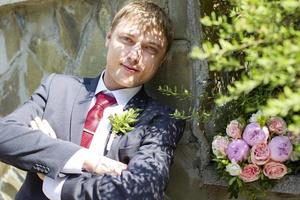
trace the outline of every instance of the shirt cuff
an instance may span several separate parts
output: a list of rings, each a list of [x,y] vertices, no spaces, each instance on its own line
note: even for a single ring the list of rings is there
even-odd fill
[[[43,187],[42,188],[43,192],[47,197],[48,199],[55,200],[61,200],[61,196],[62,188],[64,183],[67,178],[56,178],[55,180],[45,176],[43,183]]]
[[[78,150],[67,162],[64,166],[61,172],[64,173],[71,174],[80,174],[82,171],[83,164],[84,162],[84,157],[85,159],[87,149],[81,148],[83,149]]]

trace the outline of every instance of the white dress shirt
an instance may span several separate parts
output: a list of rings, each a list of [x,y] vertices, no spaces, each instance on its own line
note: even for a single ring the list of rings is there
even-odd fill
[[[115,97],[117,104],[108,107],[104,109],[103,116],[99,123],[90,145],[89,149],[82,148],[82,149],[78,151],[68,160],[63,169],[62,172],[66,174],[77,174],[81,173],[84,160],[83,158],[90,157],[98,161],[99,156],[103,156],[105,151],[105,145],[108,151],[112,142],[113,138],[113,134],[109,135],[111,127],[108,117],[113,114],[119,114],[123,112],[123,109],[131,98],[140,90],[142,86],[132,88],[128,88],[116,90],[111,91],[107,89],[104,83],[103,78],[105,72],[103,72],[100,77],[97,87],[95,91],[95,95],[92,100],[89,109],[93,107],[96,101],[96,94],[100,92],[104,92],[104,93]],[[61,200],[61,191],[64,183],[67,177],[61,174],[61,178],[53,179],[45,177],[43,184],[43,192],[49,199],[54,200]],[[106,146],[106,144],[108,138],[108,142]]]

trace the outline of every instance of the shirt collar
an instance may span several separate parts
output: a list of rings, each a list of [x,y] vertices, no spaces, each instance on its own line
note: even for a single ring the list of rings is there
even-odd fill
[[[110,91],[112,90],[107,89],[103,80],[103,78],[105,71],[103,71],[100,77],[95,91],[95,95],[100,92],[104,92],[110,94],[112,94],[115,98],[118,104],[124,107],[126,106],[126,105],[133,96],[139,92],[142,87],[143,86],[139,86],[131,88],[127,88],[115,90]]]

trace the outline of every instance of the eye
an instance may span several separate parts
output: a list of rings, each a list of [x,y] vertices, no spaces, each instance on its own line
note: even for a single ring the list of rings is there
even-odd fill
[[[149,53],[155,55],[153,54],[157,54],[158,50],[157,48],[150,46],[145,46],[144,49]]]
[[[132,39],[130,37],[126,36],[121,36],[120,38],[121,42],[123,42],[125,44],[133,44],[134,43]]]

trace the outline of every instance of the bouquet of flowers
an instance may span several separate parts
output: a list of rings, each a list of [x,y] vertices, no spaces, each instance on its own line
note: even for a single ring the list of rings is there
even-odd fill
[[[226,131],[226,136],[219,135],[214,137],[212,144],[212,149],[214,156],[213,160],[217,162],[219,175],[220,174],[228,178],[229,186],[230,198],[234,197],[237,198],[240,190],[250,185],[249,182],[256,182],[261,186],[266,190],[266,186],[272,186],[273,179],[282,179],[289,171],[289,170],[286,164],[289,162],[298,160],[299,154],[298,142],[299,138],[288,131],[286,122],[281,117],[272,117],[268,118],[259,113],[258,113],[251,116],[248,124],[244,126],[240,121],[236,120],[231,121],[227,126]]]

